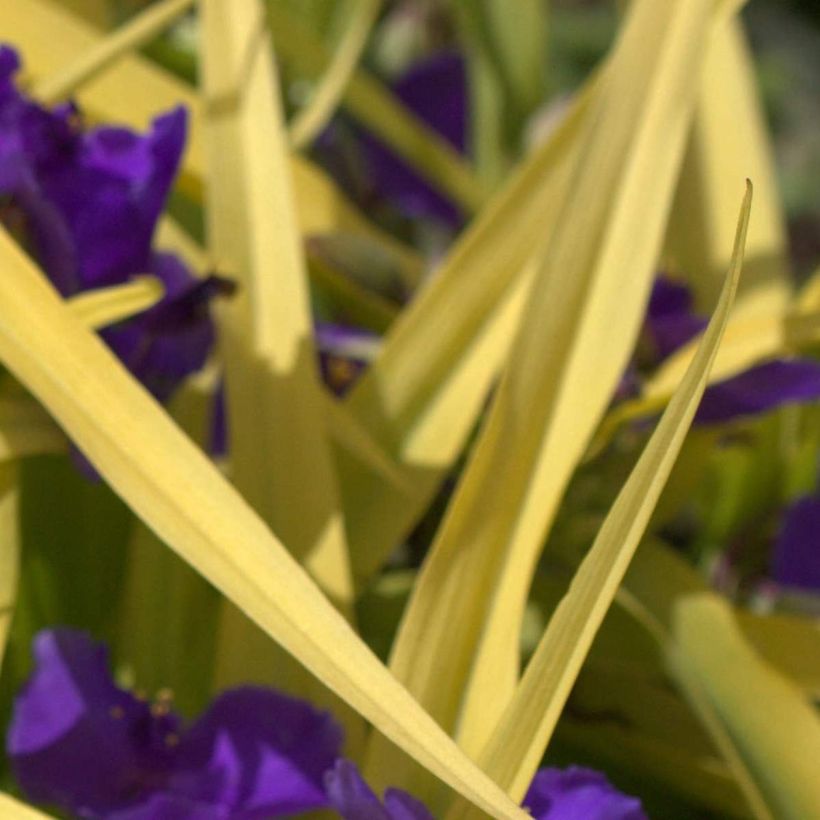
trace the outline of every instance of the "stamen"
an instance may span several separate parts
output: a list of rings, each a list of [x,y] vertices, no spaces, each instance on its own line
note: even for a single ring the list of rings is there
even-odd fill
[[[118,720],[124,718],[124,710],[119,706],[114,706],[109,709],[109,715],[114,719]]]

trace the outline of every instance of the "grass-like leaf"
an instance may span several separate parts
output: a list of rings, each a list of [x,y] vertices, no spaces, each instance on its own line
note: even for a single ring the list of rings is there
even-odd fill
[[[328,122],[341,101],[346,86],[355,70],[364,50],[371,30],[381,8],[381,0],[356,0],[351,11],[331,62],[319,80],[307,104],[294,117],[289,126],[290,141],[292,146],[298,149],[310,144]]]
[[[783,308],[787,297],[789,277],[784,215],[779,200],[770,144],[756,86],[756,79],[740,19],[733,19],[716,27],[707,51],[694,118],[667,234],[665,264],[691,282],[700,309],[705,309],[714,303],[728,262],[735,222],[735,186],[738,179],[749,177],[755,181],[755,213],[749,229],[744,275],[738,296],[737,309],[743,309],[747,296],[759,292],[760,304]]]
[[[705,694],[753,775],[768,808],[760,810],[759,815],[794,820],[816,816],[820,795],[815,763],[820,757],[820,721],[815,710],[798,687],[756,655],[744,638],[728,604],[712,593],[704,593],[677,601],[673,618],[675,640],[674,663]]]
[[[742,208],[731,267],[721,297],[696,357],[631,474],[607,516],[593,544],[576,573],[568,591],[556,609],[513,697],[480,757],[481,766],[515,798],[521,800],[540,761],[583,662],[640,541],[677,456],[706,385],[708,373],[724,331],[742,267],[743,250],[751,203],[751,188],[749,184]],[[459,801],[447,820],[474,816],[472,809]]]
[[[68,98],[78,87],[106,69],[115,60],[147,43],[167,28],[194,5],[195,0],[161,0],[134,17],[119,29],[99,41],[94,48],[83,53],[74,64],[63,69],[59,73],[40,82],[33,91],[34,95],[49,105]]]
[[[0,814],[9,820],[48,820],[51,816],[20,801],[11,795],[4,792],[0,792]]]
[[[537,557],[562,494],[620,380],[641,325],[697,90],[696,79],[713,19],[713,4],[707,1],[659,3],[637,0],[631,7],[580,139],[577,165],[553,231],[493,406],[417,583],[391,656],[391,667],[446,729],[458,728],[460,743],[477,755],[511,697],[518,677],[518,644],[525,603]],[[385,752],[376,739],[373,759],[382,759]]]
[[[67,302],[77,318],[88,327],[99,329],[118,322],[145,311],[157,303],[164,295],[164,288],[160,280],[150,275],[136,277],[127,283],[87,291],[70,298]]]
[[[11,624],[17,592],[19,573],[20,551],[17,467],[16,463],[0,463],[0,670],[2,664]]]
[[[550,140],[526,160],[455,245],[436,274],[393,325],[378,356],[345,400],[345,406],[391,456],[405,475],[413,492],[400,494],[342,453],[339,463],[354,577],[359,585],[367,582],[421,515],[462,450],[509,349],[538,261],[542,258],[544,237],[557,217],[569,183],[576,138],[595,89],[594,83],[581,93],[567,119]]]
[[[92,333],[80,324],[5,231],[0,231],[0,360],[42,402],[121,497],[169,545],[329,687],[413,757],[496,818],[525,818],[524,813],[471,762],[373,655],[254,512],[217,470]]]

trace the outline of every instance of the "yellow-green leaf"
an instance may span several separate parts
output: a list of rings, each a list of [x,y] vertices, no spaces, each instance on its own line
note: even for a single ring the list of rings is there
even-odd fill
[[[576,138],[595,90],[592,84],[581,93],[566,120],[549,141],[523,163],[503,189],[462,236],[429,283],[393,325],[377,358],[343,403],[346,407],[407,475],[410,493],[398,493],[346,454],[339,453],[339,466],[354,576],[359,585],[368,581],[421,515],[461,451],[508,350],[537,265],[543,254],[543,238],[556,218],[569,183]]]
[[[100,288],[83,292],[70,298],[67,303],[78,319],[88,327],[99,329],[131,317],[152,307],[164,296],[164,288],[162,282],[154,276],[146,275],[134,278],[127,283]]]
[[[576,573],[568,591],[556,609],[514,695],[478,760],[484,769],[516,799],[522,799],[537,768],[586,655],[621,582],[648,523],[690,425],[706,385],[708,373],[724,331],[740,273],[751,202],[751,188],[749,184],[738,227],[731,267],[721,297],[696,357],[605,520],[593,544]],[[472,808],[459,800],[449,820],[474,816]]]
[[[9,820],[49,820],[50,816],[24,803],[10,795],[4,792],[0,792],[0,814]]]
[[[381,664],[231,485],[91,332],[81,326],[40,273],[4,230],[0,230],[0,360],[44,405],[104,477],[156,534],[337,694],[421,763],[496,818],[526,818],[523,812],[469,760]]]
[[[372,27],[380,10],[381,0],[356,0],[346,22],[346,26],[332,59],[304,108],[299,111],[289,126],[290,140],[293,147],[298,149],[310,144],[330,119],[338,105],[349,81],[363,52]]]
[[[735,222],[735,187],[737,179],[748,177],[755,181],[755,211],[749,230],[745,268],[737,302],[738,314],[745,309],[746,296],[756,295],[761,306],[782,310],[788,295],[788,266],[785,235],[785,221],[779,201],[770,146],[758,93],[758,85],[740,19],[733,19],[716,27],[710,41],[701,78],[696,110],[667,234],[665,264],[691,283],[700,309],[707,309],[715,300],[728,262]]]
[[[78,87],[106,69],[115,60],[147,43],[159,34],[193,6],[195,0],[162,0],[131,19],[125,25],[101,39],[94,48],[84,52],[73,64],[64,68],[57,74],[38,82],[33,94],[47,104],[59,102],[69,97]]]
[[[446,729],[458,729],[458,739],[471,754],[478,754],[511,696],[518,676],[518,644],[525,603],[537,557],[564,490],[621,378],[641,325],[696,94],[695,82],[713,19],[712,0],[662,3],[634,0],[582,132],[572,184],[563,202],[490,412],[418,581],[393,650],[390,667]],[[385,752],[376,738],[373,757],[383,761]]]
[[[2,669],[3,659],[8,638],[16,600],[19,575],[20,547],[19,526],[17,465],[13,463],[0,464],[0,669]]]
[[[752,773],[773,818],[800,820],[816,816],[820,802],[820,782],[817,777],[816,764],[820,756],[820,720],[814,707],[796,685],[757,656],[744,639],[728,603],[710,592],[681,599],[676,605],[673,620],[675,641],[674,664],[683,668],[704,692],[719,719],[736,745],[746,765]]]
[[[222,312],[221,337],[224,355],[232,481],[299,559],[305,561],[321,585],[342,605],[350,606],[352,595],[343,526],[322,410],[322,390],[316,369],[306,271],[292,196],[284,128],[280,117],[277,80],[261,1],[253,0],[205,0],[202,6],[202,72],[206,105],[206,126],[209,167],[206,209],[210,254],[216,265],[237,275],[240,290]]]

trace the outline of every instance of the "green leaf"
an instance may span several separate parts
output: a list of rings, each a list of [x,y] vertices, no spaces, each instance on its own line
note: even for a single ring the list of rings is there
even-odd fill
[[[20,550],[18,499],[19,486],[16,463],[0,464],[0,670],[9,634],[18,589]]]
[[[673,665],[683,670],[704,693],[720,721],[736,745],[743,760],[752,774],[765,802],[760,814],[768,807],[768,816],[796,820],[815,816],[820,802],[820,784],[816,775],[816,762],[820,757],[820,722],[815,709],[796,685],[758,657],[745,640],[728,604],[714,594],[704,593],[679,600],[675,606],[673,628],[676,644],[673,651]]]

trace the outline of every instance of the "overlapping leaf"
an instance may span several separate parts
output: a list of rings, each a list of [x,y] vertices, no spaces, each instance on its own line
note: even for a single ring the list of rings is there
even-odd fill
[[[524,817],[523,813],[462,753],[375,658],[255,514],[212,465],[122,367],[99,340],[81,326],[4,230],[0,235],[0,359],[49,410],[116,491],[158,535],[334,691],[425,766],[482,806],[493,817]]]
[[[640,458],[606,518],[595,541],[574,576],[568,592],[560,602],[513,697],[480,756],[481,766],[518,799],[523,797],[541,759],[582,664],[641,539],[679,451],[706,386],[707,376],[727,321],[740,274],[751,199],[751,188],[747,189],[730,272],[712,320],[697,355]],[[471,808],[459,802],[449,815],[450,820],[474,816]]]
[[[487,421],[415,589],[391,658],[391,667],[445,727],[453,730],[458,717],[460,742],[477,754],[512,694],[518,671],[517,647],[526,596],[539,550],[565,487],[621,377],[641,324],[695,98],[697,77],[714,10],[712,1],[657,3],[638,0],[633,4],[581,137],[578,161],[510,356]],[[383,762],[386,751],[376,739],[373,756]],[[401,763],[397,760],[390,773],[394,778]]]

